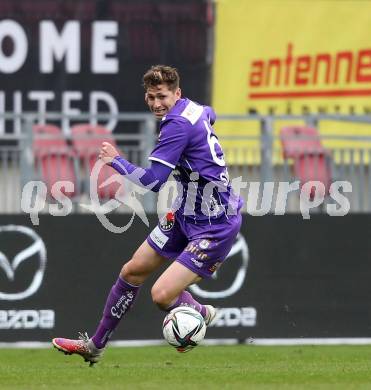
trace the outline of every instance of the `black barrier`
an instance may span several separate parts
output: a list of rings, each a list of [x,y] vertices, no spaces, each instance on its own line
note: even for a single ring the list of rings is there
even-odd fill
[[[192,287],[193,295],[204,303],[209,303],[220,308],[217,320],[207,331],[207,338],[233,338],[244,340],[248,338],[369,337],[371,325],[369,299],[371,292],[369,277],[371,270],[370,256],[371,250],[370,237],[371,215],[350,215],[342,218],[316,215],[305,221],[299,215],[255,217],[245,216],[240,234],[225,265],[218,270],[215,278]],[[126,232],[118,235],[107,231],[94,215],[73,215],[65,217],[40,216],[39,226],[32,226],[28,216],[3,214],[0,218],[0,341],[47,341],[56,336],[73,337],[83,330],[93,333],[100,317],[106,297],[122,266],[150,231],[137,217]],[[161,325],[164,315],[151,301],[150,288],[157,275],[153,275],[142,289],[133,309],[122,322],[113,336],[113,340],[162,339]],[[114,215],[109,218],[117,226],[125,226],[131,215]],[[156,225],[157,217],[152,215],[149,219],[151,228]]]

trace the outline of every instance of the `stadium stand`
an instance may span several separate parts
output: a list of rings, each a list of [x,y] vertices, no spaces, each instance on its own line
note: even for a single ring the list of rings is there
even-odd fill
[[[72,143],[75,154],[78,159],[82,173],[84,186],[85,192],[89,193],[89,181],[93,170],[97,161],[97,158],[102,142],[106,141],[117,147],[116,142],[109,130],[102,126],[86,124],[80,124],[71,127]],[[107,199],[114,198],[117,190],[121,187],[122,190],[122,181],[120,184],[117,180],[113,180],[110,184],[109,181],[117,173],[113,169],[107,166],[103,166],[98,173],[97,188],[98,195],[100,199]]]
[[[309,182],[319,181],[323,183],[325,192],[317,195],[324,196],[328,195],[329,189],[332,179],[331,156],[330,152],[323,147],[317,129],[311,127],[301,126],[292,126],[282,128],[280,132],[280,136],[283,152],[284,159],[293,159],[293,175],[298,178],[302,184]],[[314,199],[315,193],[315,187],[311,187],[310,198]]]
[[[53,184],[59,181],[68,181],[74,183],[74,191],[71,192],[60,189],[65,195],[71,197],[75,195],[76,191],[76,185],[77,181],[74,166],[74,156],[73,152],[68,145],[59,127],[49,124],[43,125],[33,125],[33,143],[34,165],[36,174],[43,180],[47,187],[48,195],[50,195]]]

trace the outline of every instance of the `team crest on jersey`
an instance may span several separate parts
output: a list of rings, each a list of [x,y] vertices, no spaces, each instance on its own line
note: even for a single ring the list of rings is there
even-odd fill
[[[209,247],[210,243],[210,241],[206,239],[202,239],[199,243],[199,247],[202,249],[207,249]]]
[[[161,230],[166,232],[171,230],[173,228],[175,221],[175,216],[173,212],[168,212],[160,221],[160,226]]]

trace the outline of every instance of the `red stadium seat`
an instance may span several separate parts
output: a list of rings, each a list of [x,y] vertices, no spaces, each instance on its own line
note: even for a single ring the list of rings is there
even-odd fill
[[[286,127],[281,129],[280,136],[282,144],[284,158],[295,158],[303,154],[312,153],[321,153],[325,151],[322,145],[318,132],[315,128],[307,127],[293,126],[291,127]]]
[[[62,189],[61,190],[66,196],[71,197],[76,193],[76,178],[73,159],[74,158],[73,153],[69,147],[59,127],[48,124],[43,125],[33,125],[33,145],[34,161],[36,170],[40,175],[47,187],[49,196],[50,196],[52,186],[58,181],[68,181],[73,183],[74,187],[74,191],[68,192]]]
[[[92,178],[91,174],[97,161],[98,155],[102,142],[106,141],[117,147],[115,140],[109,130],[102,126],[86,124],[79,124],[81,125],[76,125],[71,128],[72,141],[75,152],[78,157],[79,158],[85,173],[86,178],[89,177],[89,185],[91,185],[90,180]],[[112,168],[108,166],[103,166],[98,173],[97,186],[98,195],[100,199],[108,199],[115,198],[116,193],[120,186],[122,191],[122,180],[120,183],[116,180],[109,184],[103,184],[108,180],[118,173]]]
[[[331,156],[328,150],[323,147],[317,129],[309,127],[291,126],[293,127],[286,127],[281,129],[280,135],[283,151],[283,155],[285,159],[290,158],[294,160],[293,169],[294,167],[294,175],[301,181],[301,185],[315,181],[319,181],[323,183],[325,188],[325,193],[316,195],[328,195],[332,179],[331,164]],[[313,199],[315,195],[313,186],[310,190],[310,198]]]
[[[302,184],[307,183],[309,186],[311,182],[318,181],[324,184],[324,192],[316,194],[319,196],[324,196],[324,197],[328,195],[331,182],[331,172],[328,157],[325,153],[320,152],[316,154],[309,153],[305,155],[305,153],[299,156],[294,159],[294,172],[295,176],[299,178]],[[315,195],[315,191],[313,185],[310,189],[310,199],[313,199]]]

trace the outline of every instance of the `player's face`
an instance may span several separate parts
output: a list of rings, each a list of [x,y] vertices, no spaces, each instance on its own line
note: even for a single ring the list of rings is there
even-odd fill
[[[174,91],[170,90],[167,84],[161,84],[155,87],[149,87],[145,95],[145,100],[150,110],[155,116],[158,119],[160,119],[167,114],[168,111],[175,105],[176,101],[180,99],[181,95],[181,91],[179,87]]]

